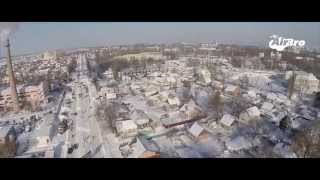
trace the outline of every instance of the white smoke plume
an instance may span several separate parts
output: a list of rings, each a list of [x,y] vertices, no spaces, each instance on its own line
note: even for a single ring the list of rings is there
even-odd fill
[[[18,26],[19,23],[15,22],[0,22],[0,43],[4,43],[9,37],[13,32],[17,30]]]

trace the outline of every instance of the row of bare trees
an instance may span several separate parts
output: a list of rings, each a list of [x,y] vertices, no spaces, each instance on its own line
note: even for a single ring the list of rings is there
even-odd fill
[[[107,128],[111,128],[115,133],[115,124],[117,115],[116,114],[116,109],[112,103],[108,103],[107,100],[104,100],[98,105],[95,112],[97,117],[98,121],[102,121]]]

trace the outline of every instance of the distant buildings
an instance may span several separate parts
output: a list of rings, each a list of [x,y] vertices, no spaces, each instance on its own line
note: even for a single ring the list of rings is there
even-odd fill
[[[57,52],[55,51],[47,51],[43,53],[43,59],[46,60],[56,60],[57,58]]]
[[[205,51],[209,52],[216,51],[217,49],[218,43],[216,42],[214,43],[201,43],[199,49],[201,51]]]
[[[209,70],[207,69],[201,69],[200,72],[200,81],[207,85],[209,85],[211,82],[211,74]]]
[[[114,80],[114,76],[111,68],[110,68],[104,72],[103,75],[107,80]]]
[[[264,52],[260,52],[259,54],[259,58],[264,58],[265,57]]]

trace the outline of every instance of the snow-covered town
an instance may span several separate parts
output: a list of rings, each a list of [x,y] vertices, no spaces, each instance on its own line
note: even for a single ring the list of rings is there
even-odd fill
[[[292,51],[291,49],[281,52],[259,47],[213,43],[204,43],[142,44],[85,48],[66,50],[53,50],[31,55],[11,58],[10,53],[1,60],[0,113],[0,156],[19,158],[293,158],[320,157],[320,138],[320,54],[303,49]],[[7,40],[5,48],[14,50]]]

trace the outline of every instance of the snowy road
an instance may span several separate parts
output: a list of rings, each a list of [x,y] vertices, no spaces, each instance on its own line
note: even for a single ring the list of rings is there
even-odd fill
[[[75,136],[70,139],[70,144],[78,144],[78,148],[74,150],[74,152],[68,157],[80,158],[89,153],[89,154],[93,153],[95,157],[100,157],[100,158],[108,156],[105,151],[105,147],[102,146],[103,142],[102,139],[101,134],[94,115],[93,101],[94,97],[93,94],[94,89],[92,84],[91,84],[87,73],[88,73],[86,58],[83,56],[79,56],[78,63],[78,82],[74,84],[73,88],[72,88],[75,93],[76,98],[75,102],[75,106],[73,108],[74,112],[78,112],[74,120],[74,132]]]

